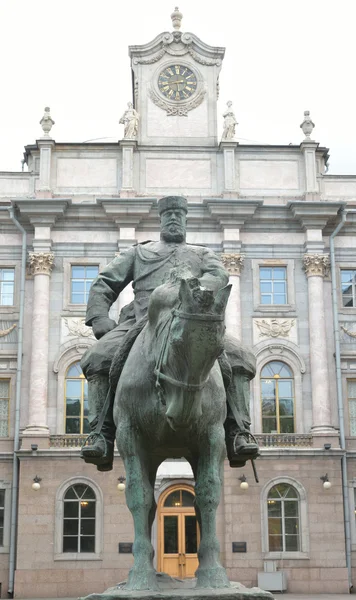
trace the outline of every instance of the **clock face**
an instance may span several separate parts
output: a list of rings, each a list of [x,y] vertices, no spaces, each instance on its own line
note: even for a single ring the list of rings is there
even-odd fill
[[[159,74],[158,81],[158,87],[161,93],[168,99],[175,101],[180,101],[188,99],[197,89],[197,79],[194,73],[188,67],[180,65],[172,65],[167,67]]]

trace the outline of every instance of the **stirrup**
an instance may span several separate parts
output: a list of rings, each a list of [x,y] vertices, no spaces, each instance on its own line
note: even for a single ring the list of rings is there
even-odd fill
[[[100,446],[103,446],[103,451],[100,453],[104,456],[107,456],[108,452],[108,443],[104,435],[100,432],[96,432],[94,431],[89,434],[85,440],[83,445],[81,449],[81,455],[84,459],[85,456],[89,457],[92,456],[94,457],[98,455],[96,450],[91,450],[90,447],[96,446],[99,441]]]

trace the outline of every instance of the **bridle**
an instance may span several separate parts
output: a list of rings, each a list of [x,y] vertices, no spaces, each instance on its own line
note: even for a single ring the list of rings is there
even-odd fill
[[[207,383],[209,376],[202,382],[198,384],[189,384],[182,382],[167,375],[162,372],[162,367],[166,360],[168,352],[168,341],[171,328],[174,317],[178,317],[185,320],[200,321],[220,322],[224,321],[224,315],[221,315],[190,313],[183,312],[178,309],[173,308],[166,322],[163,326],[163,329],[166,329],[163,340],[154,371],[156,378],[156,383],[155,383],[158,394],[163,404],[165,404],[162,387],[160,381],[161,380],[165,381],[175,386],[183,389],[189,392],[196,392],[201,390]]]

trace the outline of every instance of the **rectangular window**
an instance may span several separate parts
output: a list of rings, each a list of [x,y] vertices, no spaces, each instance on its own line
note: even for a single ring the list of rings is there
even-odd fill
[[[260,302],[264,305],[283,305],[287,304],[287,267],[260,267]]]
[[[88,300],[88,297],[91,285],[93,281],[97,276],[99,271],[98,265],[72,265],[71,270],[71,304],[86,304]]]
[[[5,491],[4,489],[0,489],[0,547],[4,546],[4,526],[5,518],[4,520],[5,502]]]
[[[12,306],[14,303],[14,290],[15,272],[15,268],[0,268],[0,306]]]
[[[356,380],[348,380],[347,383],[348,405],[349,409],[349,420],[350,436],[356,436]]]
[[[342,299],[343,307],[356,307],[356,294],[355,290],[356,282],[356,269],[341,269],[341,285]]]
[[[0,438],[4,437],[8,437],[9,433],[9,412],[10,390],[10,379],[0,379]]]

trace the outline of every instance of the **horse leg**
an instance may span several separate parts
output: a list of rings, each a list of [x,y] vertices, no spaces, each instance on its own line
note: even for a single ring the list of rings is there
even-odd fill
[[[187,459],[191,466],[193,473],[195,481],[196,483],[197,479],[197,476],[198,460],[196,457],[192,458]],[[200,538],[202,535],[202,527],[201,516],[199,508],[196,501],[196,497],[195,496],[194,502],[194,506],[197,519],[199,525],[200,533]]]
[[[129,449],[127,442],[125,446],[124,461],[126,473],[126,497],[127,505],[133,517],[134,523],[135,537],[133,546],[134,564],[129,573],[126,588],[132,590],[158,590],[155,571],[153,565],[154,550],[152,545],[150,536],[155,510],[154,491],[152,469],[146,452],[134,435],[131,430],[129,437]]]
[[[196,479],[196,503],[200,514],[201,524],[201,540],[198,552],[199,566],[196,572],[197,580],[197,588],[221,588],[230,586],[228,578],[219,558],[220,547],[216,534],[216,512],[220,499],[223,476],[223,465],[225,452],[224,439],[224,431],[221,426],[210,430],[200,447],[200,454],[198,459]]]

